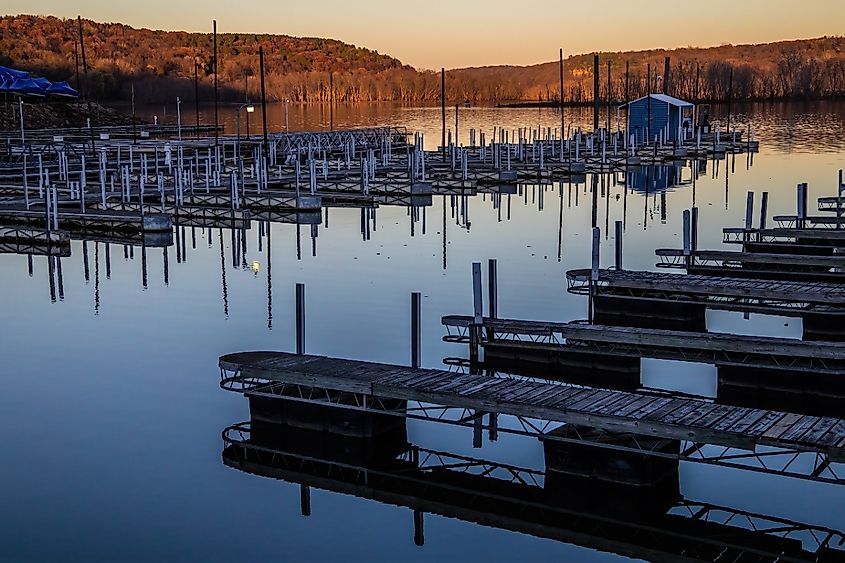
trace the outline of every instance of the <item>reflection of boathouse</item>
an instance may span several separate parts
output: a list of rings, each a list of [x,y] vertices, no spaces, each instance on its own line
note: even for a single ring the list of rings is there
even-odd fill
[[[691,177],[685,180],[683,176],[684,164],[682,160],[674,163],[666,165],[645,165],[634,168],[630,168],[626,173],[627,177],[627,184],[629,188],[637,192],[653,194],[667,191],[673,188],[691,183]]]

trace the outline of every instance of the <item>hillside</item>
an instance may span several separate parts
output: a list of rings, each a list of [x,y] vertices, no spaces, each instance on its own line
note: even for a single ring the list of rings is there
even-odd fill
[[[625,63],[629,64],[628,96],[633,98],[645,92],[646,64],[651,63],[655,90],[660,88],[664,56],[671,56],[670,93],[684,98],[716,100],[725,99],[732,69],[734,99],[828,98],[845,96],[845,37],[825,38],[762,44],[629,52],[601,53],[601,99],[625,98]],[[301,102],[324,101],[330,99],[329,72],[332,76],[335,100],[348,102],[369,101],[433,102],[439,99],[439,75],[430,71],[418,71],[391,57],[331,39],[228,33],[218,35],[220,97],[225,101],[259,98],[258,47],[264,47],[268,99]],[[212,37],[210,33],[165,32],[82,20],[91,97],[97,100],[128,99],[133,84],[138,102],[172,101],[177,95],[187,102],[194,99],[194,67],[198,72],[202,99],[210,100],[213,80]],[[0,65],[12,66],[76,85],[78,27],[76,20],[24,15],[0,17]],[[558,61],[528,66],[498,66],[458,69],[447,71],[447,98],[452,102],[550,101],[559,99]],[[592,100],[592,53],[567,57],[564,99],[568,103],[587,103]],[[612,79],[608,89],[605,63],[611,61]]]
[[[625,64],[629,66],[629,97],[633,98],[645,94],[647,65],[651,63],[653,90],[661,87],[665,56],[671,58],[670,93],[686,99],[722,99],[726,98],[730,72],[733,68],[733,94],[736,99],[819,98],[845,96],[845,37],[822,38],[751,45],[728,45],[709,48],[684,48],[669,50],[600,53],[600,87],[602,100],[608,97],[606,61],[611,63],[611,99],[625,99]],[[469,87],[469,97],[505,100],[557,100],[559,95],[559,63],[555,61],[529,66],[500,66],[460,69],[451,72],[457,81]],[[592,101],[593,53],[566,57],[566,100],[576,104]]]
[[[93,97],[103,99],[127,98],[134,80],[137,100],[159,101],[180,95],[187,99],[193,99],[193,80],[195,63],[206,95],[213,81],[213,42],[211,33],[168,32],[133,28],[119,23],[100,23],[83,19],[83,35]],[[274,93],[288,87],[278,82],[280,77],[288,77],[291,86],[286,94],[296,99],[316,99],[328,88],[320,83],[329,70],[347,75],[378,75],[387,71],[414,71],[394,58],[331,39],[293,37],[282,35],[266,35],[218,33],[219,80],[224,98],[242,97],[245,83],[254,98],[258,93],[258,46],[264,46],[268,86]],[[54,80],[67,79],[75,85],[79,35],[77,21],[48,17],[21,15],[0,17],[0,64],[27,70]]]

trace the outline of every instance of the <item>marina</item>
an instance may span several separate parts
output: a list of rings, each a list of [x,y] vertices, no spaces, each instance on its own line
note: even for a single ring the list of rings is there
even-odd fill
[[[840,248],[843,144],[836,131],[787,106],[692,103],[669,95],[667,86],[594,105],[500,108],[447,99],[444,70],[436,105],[417,107],[338,103],[195,105],[184,94],[175,107],[141,108],[134,124],[10,129],[0,136],[0,274],[8,287],[0,307],[16,324],[0,342],[11,376],[8,397],[0,400],[0,422],[15,431],[15,460],[0,469],[18,517],[4,524],[0,539],[17,538],[11,558],[63,559],[53,544],[113,558],[169,559],[238,560],[248,557],[314,560],[606,560],[824,562],[845,560],[842,505],[845,498],[845,343],[845,258]],[[845,123],[843,107],[833,99],[811,109],[829,123]],[[331,96],[344,76],[328,73]],[[98,529],[96,547],[80,524]],[[263,81],[264,67],[243,81]],[[52,542],[34,541],[45,528]]]

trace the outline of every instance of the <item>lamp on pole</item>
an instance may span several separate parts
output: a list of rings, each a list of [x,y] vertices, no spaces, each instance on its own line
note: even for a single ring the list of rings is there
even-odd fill
[[[242,109],[245,109],[247,114],[247,121],[249,114],[255,112],[255,107],[250,103],[245,103],[239,105],[236,110],[237,134],[237,154],[240,155],[240,114]]]

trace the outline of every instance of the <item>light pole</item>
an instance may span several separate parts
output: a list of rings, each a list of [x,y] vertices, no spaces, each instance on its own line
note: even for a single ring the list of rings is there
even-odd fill
[[[19,100],[20,118],[21,137],[21,141],[22,145],[26,145],[25,144],[24,123],[23,102],[22,96]]]
[[[178,140],[182,141],[181,128],[181,101],[180,97],[177,97],[177,128]]]
[[[255,107],[250,103],[245,103],[239,105],[236,110],[237,132],[237,154],[240,155],[240,114],[241,110],[245,108],[247,113],[247,121],[248,119],[248,114],[255,112]]]

